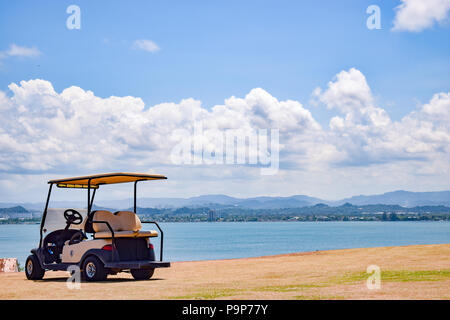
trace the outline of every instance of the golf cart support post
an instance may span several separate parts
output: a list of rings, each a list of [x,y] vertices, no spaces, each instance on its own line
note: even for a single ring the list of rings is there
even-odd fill
[[[124,263],[118,262],[114,259],[116,254],[116,238],[114,230],[108,221],[100,220],[94,220],[95,211],[92,211],[93,204],[96,192],[100,185],[121,183],[134,182],[134,194],[133,213],[137,214],[137,183],[141,181],[167,179],[165,176],[153,174],[123,173],[111,173],[104,174],[52,180],[48,181],[49,187],[47,198],[40,226],[40,235],[39,250],[43,245],[43,232],[47,231],[44,229],[48,211],[50,198],[54,184],[59,188],[76,188],[87,189],[87,211],[86,222],[106,225],[111,234],[111,240],[112,244],[111,253],[112,262],[105,264],[113,268],[115,265],[123,267]],[[131,261],[133,266],[138,266],[135,268],[146,267],[151,267],[152,265],[167,266],[171,264],[167,262],[163,262],[163,248],[164,234],[162,229],[156,221],[139,221],[143,223],[155,224],[160,233],[160,262]],[[52,269],[49,265],[42,263],[43,266]],[[91,188],[93,191],[91,196]]]

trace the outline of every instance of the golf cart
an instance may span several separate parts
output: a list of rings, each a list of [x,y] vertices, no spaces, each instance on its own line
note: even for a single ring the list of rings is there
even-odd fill
[[[49,181],[49,189],[47,199],[40,226],[40,240],[38,248],[31,250],[31,255],[26,259],[25,272],[28,279],[35,280],[42,279],[46,270],[68,270],[68,266],[78,266],[84,279],[88,281],[98,281],[105,280],[108,274],[116,274],[123,271],[130,271],[135,280],[146,280],[151,278],[155,268],[170,267],[170,262],[163,262],[163,232],[156,221],[141,221],[136,213],[136,195],[137,183],[141,181],[167,179],[164,175],[129,173],[111,173],[54,180]],[[118,211],[113,213],[106,210],[92,210],[95,195],[98,188],[103,185],[134,182],[134,211]],[[87,189],[87,209],[49,209],[49,201],[53,186],[60,188],[68,188]],[[149,238],[158,237],[158,232],[154,230],[148,231],[141,230],[141,223],[148,223],[156,225],[160,232],[160,259],[156,262],[154,248]]]

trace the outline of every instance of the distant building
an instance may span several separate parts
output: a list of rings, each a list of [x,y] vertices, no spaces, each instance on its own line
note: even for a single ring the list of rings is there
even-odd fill
[[[208,215],[208,221],[211,222],[215,221],[215,214],[214,210],[209,210]]]
[[[13,217],[15,218],[24,219],[29,219],[33,218],[32,213],[26,212],[28,213],[15,213]]]

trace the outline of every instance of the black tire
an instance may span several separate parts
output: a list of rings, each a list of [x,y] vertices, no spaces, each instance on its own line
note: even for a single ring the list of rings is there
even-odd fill
[[[35,254],[28,256],[28,257],[25,264],[25,273],[28,280],[41,280],[45,274],[45,270],[41,267],[39,260]]]
[[[84,260],[82,268],[83,272],[82,271],[83,278],[84,280],[89,281],[102,281],[106,279],[107,277],[107,273],[105,269],[104,265],[100,260],[100,259],[95,256],[89,256]]]
[[[154,273],[154,269],[131,269],[131,273],[134,279],[137,280],[148,280],[152,277]]]

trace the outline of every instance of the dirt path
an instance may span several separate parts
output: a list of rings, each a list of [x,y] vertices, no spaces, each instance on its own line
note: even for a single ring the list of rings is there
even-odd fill
[[[156,270],[153,280],[147,281],[134,281],[130,275],[126,273],[110,276],[106,282],[96,283],[81,283],[81,289],[69,290],[66,285],[67,272],[47,272],[43,280],[39,281],[26,280],[24,273],[0,273],[0,299],[450,299],[450,243],[442,245],[428,245],[356,249],[324,251],[242,259],[172,263],[172,268]],[[366,270],[369,265],[378,265],[381,270],[381,288],[377,290],[368,290],[366,283],[368,276]]]

